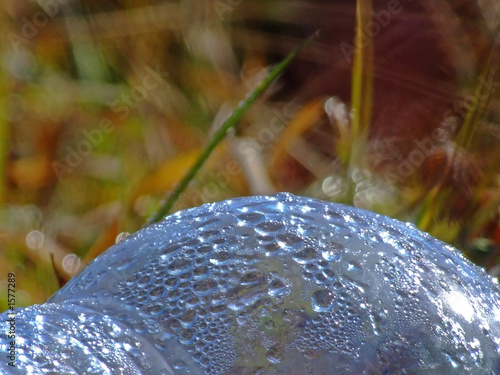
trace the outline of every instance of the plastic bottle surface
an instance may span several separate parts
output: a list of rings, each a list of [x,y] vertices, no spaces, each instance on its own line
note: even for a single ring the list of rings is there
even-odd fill
[[[16,310],[16,368],[8,366],[6,356],[8,345],[5,329],[0,331],[1,373],[68,374],[354,374],[500,374],[500,289],[498,284],[481,269],[468,261],[455,249],[417,230],[414,226],[363,210],[288,194],[241,198],[201,206],[176,213],[162,222],[141,230],[109,249],[90,264],[44,304]],[[0,321],[7,322],[7,315],[3,312]]]

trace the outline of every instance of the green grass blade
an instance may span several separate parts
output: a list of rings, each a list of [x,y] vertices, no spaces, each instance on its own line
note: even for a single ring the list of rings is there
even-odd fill
[[[371,0],[358,0],[356,7],[355,49],[353,61],[352,80],[351,109],[352,116],[350,144],[351,150],[349,164],[350,166],[359,167],[363,159],[361,154],[365,151],[364,143],[365,143],[371,120],[373,99],[374,51],[373,39],[364,34],[365,25],[371,20],[372,4]],[[368,37],[370,40],[363,40]]]
[[[294,50],[282,61],[275,67],[271,71],[244,100],[240,104],[226,121],[222,125],[213,136],[203,150],[194,164],[183,178],[177,185],[162,205],[148,220],[147,224],[155,223],[163,219],[171,210],[175,203],[191,182],[208,158],[217,145],[224,139],[228,131],[239,123],[244,114],[277,78],[298,54],[315,36],[315,34],[305,41]]]
[[[476,86],[475,93],[472,103],[467,112],[462,125],[456,139],[457,144],[466,149],[470,149],[482,119],[487,109],[492,92],[495,89],[494,84],[494,78],[496,75],[498,69],[499,57],[498,49],[500,44],[500,38],[497,37],[493,44],[489,55]]]
[[[476,134],[489,105],[489,101],[495,87],[494,79],[498,71],[499,55],[498,50],[500,39],[497,37],[493,44],[487,60],[482,70],[475,90],[475,94],[458,133],[455,138],[455,142],[459,149],[472,150]],[[422,230],[429,231],[431,227],[435,227],[439,224],[433,216],[433,212],[441,212],[447,205],[449,191],[443,188],[447,177],[451,172],[449,168],[443,172],[439,182],[427,195],[424,200],[417,215],[417,227]],[[475,188],[478,192],[483,191],[486,181],[484,178],[480,185]],[[457,151],[453,151],[451,165],[457,156]]]

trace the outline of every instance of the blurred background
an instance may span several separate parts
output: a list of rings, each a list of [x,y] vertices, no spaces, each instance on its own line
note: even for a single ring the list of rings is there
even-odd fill
[[[25,1],[3,0],[1,13],[0,68],[0,281],[0,311],[6,309],[7,273],[16,274],[16,307],[43,302],[79,270],[118,239],[141,228],[193,161],[222,122],[277,62],[319,28],[322,32],[298,57],[219,146],[175,206],[176,210],[233,197],[285,191],[352,205],[415,223],[419,228],[459,248],[470,259],[497,277],[500,263],[500,93],[498,30],[500,5],[496,0],[359,0],[369,17],[360,20],[356,41],[356,1],[338,0],[118,0],[114,1],[46,0]]]

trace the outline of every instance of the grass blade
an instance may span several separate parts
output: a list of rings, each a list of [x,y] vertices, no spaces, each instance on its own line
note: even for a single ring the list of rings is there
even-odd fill
[[[366,143],[372,115],[373,95],[374,57],[374,51],[373,38],[364,33],[365,26],[371,21],[372,7],[372,0],[358,0],[356,4],[356,15],[355,44],[352,73],[351,114],[351,132],[347,147],[348,151],[347,153],[349,160],[345,160],[350,169],[365,167],[366,159],[363,154],[366,152]]]
[[[266,90],[277,78],[285,69],[303,48],[315,37],[316,34],[310,37],[295,49],[268,74],[235,110],[231,115],[222,125],[212,137],[197,159],[184,177],[169,195],[168,197],[158,210],[148,219],[147,224],[155,223],[161,220],[169,214],[176,201],[189,185],[217,145],[224,139],[228,131],[237,125],[245,113],[251,106]]]
[[[493,80],[497,73],[499,60],[498,48],[500,44],[500,38],[497,37],[491,49],[489,56],[481,73],[475,91],[471,105],[468,110],[456,139],[458,145],[466,149],[470,149],[472,145],[480,123],[483,118],[488,106],[490,98],[494,89],[495,89]]]
[[[498,70],[499,54],[498,50],[500,39],[497,37],[492,45],[490,53],[481,72],[472,101],[454,141],[457,146],[451,157],[450,165],[453,165],[457,159],[459,151],[464,150],[472,152],[474,145],[474,141],[481,124],[487,111],[490,99],[495,88],[495,84],[494,80]],[[432,213],[435,212],[441,212],[446,208],[450,193],[445,187],[445,182],[452,172],[451,167],[443,172],[439,182],[433,190],[427,194],[420,208],[420,211],[417,216],[416,224],[419,229],[426,231],[438,225],[437,220]],[[483,178],[483,181],[475,188],[477,192],[482,192],[486,187],[487,180]],[[480,193],[476,193],[476,199],[478,202]]]

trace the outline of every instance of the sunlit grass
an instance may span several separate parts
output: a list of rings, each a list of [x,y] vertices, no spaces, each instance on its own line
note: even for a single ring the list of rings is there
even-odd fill
[[[227,120],[224,121],[221,126],[213,135],[192,166],[189,168],[187,173],[169,195],[167,199],[151,217],[148,223],[154,223],[159,221],[169,214],[173,206],[204,164],[212,152],[226,136],[228,132],[236,126],[241,120],[244,114],[269,87],[286,68],[297,55],[306,45],[312,37],[299,46],[293,51],[281,62],[275,67],[271,71],[240,103],[240,104],[232,113]]]

